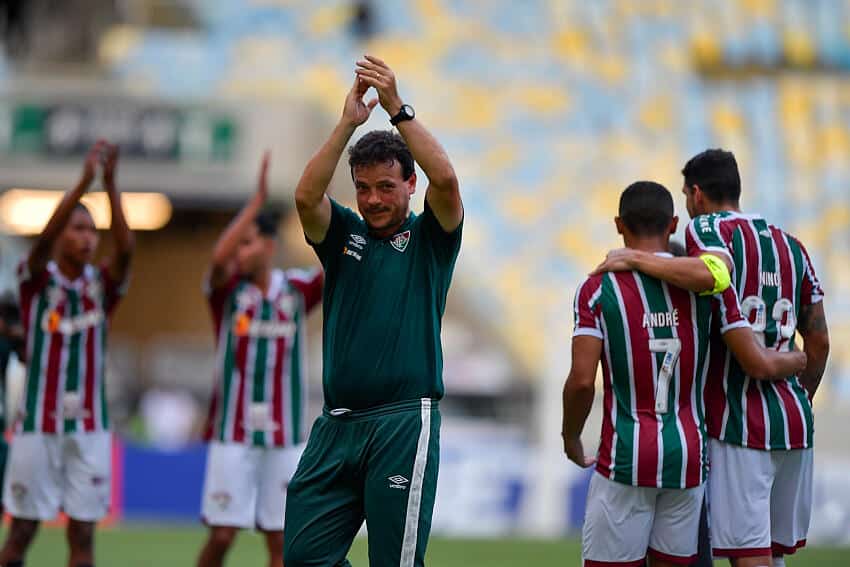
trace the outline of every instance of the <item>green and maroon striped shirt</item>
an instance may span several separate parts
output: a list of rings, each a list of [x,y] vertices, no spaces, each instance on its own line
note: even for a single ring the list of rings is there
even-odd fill
[[[289,446],[304,442],[307,398],[305,317],[322,299],[323,275],[320,270],[293,270],[273,270],[266,295],[248,279],[237,276],[221,288],[207,290],[217,340],[216,385],[210,408],[206,439],[265,447]]]
[[[577,290],[574,303],[575,335],[593,336],[603,341],[603,421],[596,470],[606,478],[629,485],[662,488],[688,488],[697,486],[705,480],[707,465],[703,395],[703,387],[708,365],[712,325],[720,324],[721,332],[746,325],[733,290],[716,297],[701,297],[638,272],[616,272],[589,277]]]
[[[780,350],[792,348],[801,306],[813,304],[822,300],[824,294],[807,251],[797,239],[765,221],[762,217],[733,211],[695,217],[686,230],[686,241],[689,254],[697,256],[709,252],[725,256],[733,261],[732,282],[740,300],[744,314],[749,318],[755,332],[763,337],[766,347]],[[708,435],[728,443],[761,450],[782,450],[799,449],[813,446],[813,417],[811,405],[806,392],[796,376],[777,381],[751,380],[723,344],[719,342],[713,350],[710,377],[706,389]]]
[[[62,275],[55,263],[50,262],[45,270],[36,274],[29,274],[28,262],[23,261],[18,271],[22,319],[26,335],[27,363],[25,393],[16,425],[17,432],[67,433],[103,431],[109,428],[104,382],[105,361],[109,318],[125,291],[126,282],[113,282],[106,268],[87,265],[79,278],[71,282]]]

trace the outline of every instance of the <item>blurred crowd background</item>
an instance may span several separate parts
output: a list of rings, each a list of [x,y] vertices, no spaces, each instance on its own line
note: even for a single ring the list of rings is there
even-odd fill
[[[3,45],[0,70],[0,292],[15,294],[14,268],[64,190],[76,180],[83,151],[98,137],[122,144],[119,181],[138,244],[130,290],[114,319],[107,389],[117,432],[115,518],[194,521],[199,511],[203,448],[197,443],[212,387],[212,330],[200,283],[216,237],[253,190],[261,149],[272,149],[272,195],[283,217],[281,265],[314,264],[293,210],[292,191],[304,165],[334,124],[354,77],[353,62],[365,52],[381,56],[397,73],[401,94],[445,146],[459,173],[466,210],[465,238],[443,329],[447,397],[444,406],[443,465],[434,532],[465,535],[560,534],[580,527],[588,475],[563,458],[560,445],[560,389],[569,366],[572,291],[610,248],[620,245],[612,221],[621,189],[636,179],[656,179],[678,195],[684,161],[709,146],[734,151],[742,171],[745,209],[759,212],[806,242],[824,286],[834,352],[815,404],[817,470],[812,542],[850,542],[850,448],[843,430],[850,414],[850,278],[850,3],[845,0],[184,0],[3,0],[0,4]],[[311,412],[321,409],[320,314],[311,320]],[[338,200],[353,202],[350,180],[342,167],[332,189]],[[23,373],[14,362],[8,372],[10,408],[16,404]],[[90,196],[99,225],[108,226],[108,211],[96,192]],[[390,127],[380,108],[362,130]],[[591,447],[598,435],[598,407],[585,435]],[[676,198],[683,224],[687,217],[683,198]],[[413,207],[421,210],[424,184]]]

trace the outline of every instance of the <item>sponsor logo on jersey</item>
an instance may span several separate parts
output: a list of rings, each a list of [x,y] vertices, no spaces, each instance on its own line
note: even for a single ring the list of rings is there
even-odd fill
[[[367,242],[366,238],[360,235],[356,234],[350,234],[350,240],[348,246],[362,250]]]
[[[58,311],[54,310],[46,312],[42,320],[42,329],[48,333],[57,333],[65,335],[73,335],[82,332],[103,322],[104,318],[103,310],[96,309],[68,318],[62,318]]]
[[[389,476],[388,479],[390,482],[389,487],[391,488],[405,490],[406,486],[409,481],[408,479],[400,475]]]
[[[410,229],[401,233],[395,235],[390,239],[390,243],[397,251],[401,252],[405,251],[409,243],[411,234]]]
[[[643,318],[643,328],[670,327],[677,327],[679,324],[679,312],[677,308],[668,312],[648,313],[644,313]]]
[[[292,296],[288,295],[284,295],[279,298],[278,303],[278,309],[288,315],[294,311],[295,305],[295,300]]]
[[[774,287],[780,287],[781,283],[781,278],[779,272],[760,272],[760,281],[763,286]]]
[[[769,230],[765,229],[758,231],[758,233],[759,235],[765,238],[772,238],[771,232]]]
[[[357,252],[351,249],[346,246],[343,250],[343,254],[347,256],[350,256],[354,258],[358,261],[362,261],[362,256]]]
[[[275,339],[283,337],[290,338],[296,333],[296,326],[294,322],[290,321],[271,321],[253,320],[246,314],[240,314],[235,320],[233,330],[234,334],[241,337],[246,336]]]

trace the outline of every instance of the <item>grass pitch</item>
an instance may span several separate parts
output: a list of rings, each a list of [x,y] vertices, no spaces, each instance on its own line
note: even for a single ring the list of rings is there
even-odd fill
[[[206,533],[201,527],[171,526],[126,526],[109,527],[99,530],[96,543],[96,565],[109,567],[192,567]],[[575,539],[553,540],[510,539],[496,540],[453,540],[433,537],[428,547],[428,567],[541,567],[545,566],[580,567],[580,544]],[[27,564],[34,566],[64,565],[66,558],[64,535],[61,529],[54,527],[42,528],[33,545]],[[787,560],[788,567],[839,567],[850,566],[850,548],[834,548],[814,547],[805,549]],[[241,534],[226,563],[230,567],[265,567],[266,561],[262,539],[254,533],[245,532]],[[354,567],[368,567],[366,539],[357,539],[349,556]],[[729,564],[718,560],[717,566]]]

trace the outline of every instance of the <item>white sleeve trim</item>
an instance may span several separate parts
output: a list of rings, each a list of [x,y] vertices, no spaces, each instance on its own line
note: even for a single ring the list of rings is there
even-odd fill
[[[591,336],[603,340],[604,338],[603,334],[599,329],[588,327],[579,327],[574,330],[573,337],[582,336]]]
[[[720,330],[721,334],[724,334],[734,329],[739,328],[750,328],[750,324],[747,320],[742,320],[723,326]]]

